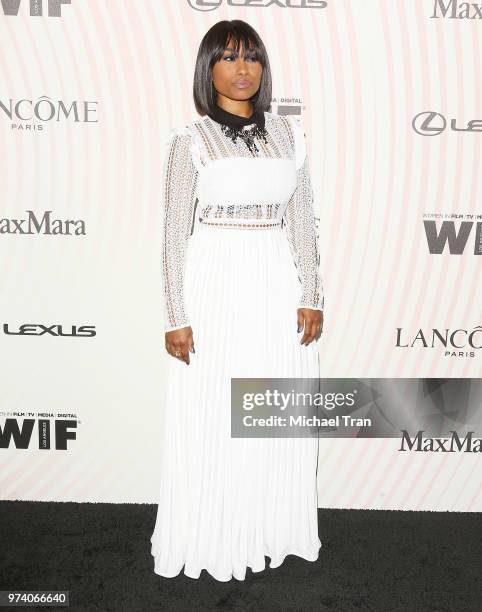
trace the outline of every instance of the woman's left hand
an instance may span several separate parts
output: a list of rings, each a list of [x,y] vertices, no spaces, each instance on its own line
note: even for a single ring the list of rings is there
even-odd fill
[[[304,334],[299,344],[309,345],[315,338],[319,338],[323,330],[323,311],[307,308],[299,308],[297,311],[298,334],[304,327]]]

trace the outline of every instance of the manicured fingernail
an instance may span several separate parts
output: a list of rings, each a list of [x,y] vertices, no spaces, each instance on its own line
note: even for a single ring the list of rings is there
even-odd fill
[[[301,330],[300,326],[298,326],[297,331],[299,334]]]

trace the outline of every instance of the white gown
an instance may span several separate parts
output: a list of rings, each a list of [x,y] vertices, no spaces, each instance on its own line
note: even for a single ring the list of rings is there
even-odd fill
[[[299,345],[303,332],[297,333],[297,307],[323,309],[323,289],[319,269],[319,253],[313,209],[313,198],[304,132],[298,118],[265,113],[268,142],[256,138],[258,152],[252,153],[241,139],[234,142],[222,132],[220,124],[206,115],[173,130],[167,140],[163,172],[163,220],[162,273],[165,303],[165,331],[192,326],[195,352],[190,354],[190,365],[169,355],[161,447],[161,480],[156,525],[151,539],[155,573],[171,578],[182,572],[197,579],[205,568],[217,581],[244,580],[248,566],[256,573],[266,568],[265,555],[270,557],[270,568],[278,567],[289,553],[315,562],[322,544],[318,536],[316,479],[318,438],[231,438],[231,377],[320,377],[317,340],[306,346]]]

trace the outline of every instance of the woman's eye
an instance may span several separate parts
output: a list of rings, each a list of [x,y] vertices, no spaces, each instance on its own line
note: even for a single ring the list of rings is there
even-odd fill
[[[255,56],[247,56],[246,59],[246,61],[254,62],[258,61],[257,57]],[[228,55],[223,57],[224,60],[230,60],[235,61],[236,57],[232,55]]]

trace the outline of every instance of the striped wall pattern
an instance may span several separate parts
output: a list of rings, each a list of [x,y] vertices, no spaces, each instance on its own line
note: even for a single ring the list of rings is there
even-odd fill
[[[170,128],[196,117],[191,92],[196,50],[205,31],[219,19],[242,19],[254,25],[268,48],[273,76],[273,112],[301,114],[308,141],[321,251],[321,270],[325,291],[324,334],[319,348],[322,377],[481,377],[481,350],[430,348],[415,340],[419,330],[473,330],[482,325],[481,257],[477,256],[476,224],[482,222],[481,161],[482,132],[468,122],[482,118],[481,63],[482,20],[457,8],[462,3],[427,0],[329,0],[325,3],[295,1],[248,8],[241,2],[214,1],[203,6],[195,0],[77,0],[58,5],[59,15],[49,16],[47,3],[21,1],[16,16],[1,13],[16,8],[16,2],[0,4],[0,219],[18,220],[52,211],[51,218],[84,222],[84,235],[0,233],[0,300],[3,325],[14,331],[25,325],[95,326],[95,337],[1,334],[0,426],[10,414],[66,414],[78,422],[67,450],[39,450],[36,425],[28,449],[0,448],[0,494],[3,499],[127,502],[156,502],[159,472],[158,436],[162,426],[165,359],[160,278],[160,174],[164,144]],[[324,440],[320,448],[318,479],[320,507],[479,511],[482,507],[480,460],[477,454],[399,453],[396,439]],[[429,220],[453,222],[457,232],[462,221],[473,222],[463,253],[430,253],[423,220]],[[58,110],[61,102],[67,109],[75,102],[80,115],[47,119],[49,108]],[[442,133],[416,131],[431,110],[434,126],[448,123]],[[397,347],[397,328],[406,346]]]

